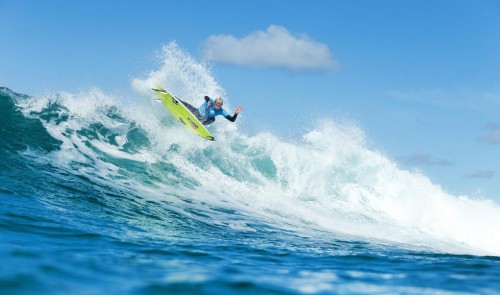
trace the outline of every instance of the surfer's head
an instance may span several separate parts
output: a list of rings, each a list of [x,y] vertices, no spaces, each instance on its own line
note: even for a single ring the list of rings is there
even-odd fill
[[[219,98],[215,99],[214,103],[214,107],[217,109],[221,108],[223,104],[223,100],[220,96]]]

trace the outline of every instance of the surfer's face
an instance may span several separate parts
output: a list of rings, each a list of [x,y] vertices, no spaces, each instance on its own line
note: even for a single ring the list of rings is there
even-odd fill
[[[220,97],[218,98],[214,101],[214,107],[217,111],[218,110],[222,107],[223,103],[222,97],[221,99]]]

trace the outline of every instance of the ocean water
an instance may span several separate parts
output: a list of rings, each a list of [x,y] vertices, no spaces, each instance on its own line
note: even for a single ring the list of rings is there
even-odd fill
[[[500,207],[492,201],[448,194],[422,174],[401,169],[385,155],[369,147],[363,131],[354,124],[325,119],[295,141],[285,140],[268,132],[245,134],[234,124],[218,121],[210,127],[218,141],[205,141],[183,128],[155,101],[150,85],[157,81],[179,96],[194,104],[204,95],[225,94],[205,66],[171,42],[162,49],[160,68],[133,81],[133,91],[126,97],[115,97],[96,89],[78,93],[62,93],[41,97],[19,94],[3,86],[0,91],[0,294],[500,294]]]

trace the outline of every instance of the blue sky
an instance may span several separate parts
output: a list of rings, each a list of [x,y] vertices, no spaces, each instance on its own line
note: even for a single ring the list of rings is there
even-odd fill
[[[18,92],[34,95],[52,94],[61,91],[73,92],[95,87],[109,93],[131,92],[131,80],[158,69],[157,52],[166,44],[173,40],[196,59],[212,58],[212,75],[236,104],[244,105],[244,123],[249,131],[267,129],[283,137],[299,135],[313,128],[314,118],[321,117],[354,121],[365,131],[371,144],[405,169],[419,170],[450,193],[500,200],[500,1],[484,0],[472,1],[376,1],[364,0],[346,1],[118,1],[47,1],[0,0],[0,84]]]

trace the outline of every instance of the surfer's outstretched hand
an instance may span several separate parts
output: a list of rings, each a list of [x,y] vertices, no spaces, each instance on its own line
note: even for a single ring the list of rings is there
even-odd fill
[[[239,114],[241,112],[242,108],[242,106],[240,106],[235,110],[235,114]]]

